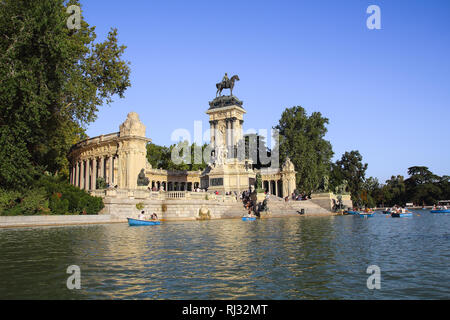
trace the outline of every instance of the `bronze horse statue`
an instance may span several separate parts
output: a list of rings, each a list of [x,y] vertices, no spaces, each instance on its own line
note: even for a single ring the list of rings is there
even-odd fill
[[[223,88],[224,89],[230,89],[230,96],[232,96],[232,91],[234,87],[235,83],[235,81],[240,81],[238,75],[234,75],[227,81],[223,81],[219,83],[216,84],[217,90],[216,97],[220,94],[221,96]]]

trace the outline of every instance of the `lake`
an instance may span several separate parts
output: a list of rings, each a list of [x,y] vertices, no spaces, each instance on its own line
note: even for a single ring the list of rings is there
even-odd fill
[[[450,299],[450,215],[434,214],[419,209],[411,218],[394,218],[378,213],[373,219],[354,216],[277,218],[247,222],[239,220],[220,220],[197,222],[167,222],[159,226],[143,227],[130,227],[126,224],[10,229],[0,229],[0,299]],[[79,265],[81,272],[81,290],[69,290],[65,284],[69,276],[66,272],[70,265]],[[377,265],[381,271],[381,289],[367,289],[367,267]]]

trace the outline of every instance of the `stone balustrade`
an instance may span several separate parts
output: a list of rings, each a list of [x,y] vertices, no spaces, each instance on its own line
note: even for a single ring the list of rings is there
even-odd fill
[[[214,193],[200,192],[178,191],[154,191],[144,190],[114,189],[109,189],[105,190],[90,190],[90,195],[105,198],[128,198],[133,199],[166,200],[205,200],[223,202],[236,202],[236,195],[215,195]]]

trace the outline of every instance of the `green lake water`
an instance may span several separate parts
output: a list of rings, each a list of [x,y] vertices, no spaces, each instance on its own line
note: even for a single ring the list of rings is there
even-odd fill
[[[0,230],[0,299],[450,299],[450,215],[433,214],[420,210],[411,218],[391,218],[379,213],[373,218],[361,218],[357,216],[280,218],[246,222],[239,220],[222,220],[199,222],[167,222],[159,226],[143,227],[130,227],[126,224],[97,225],[69,227],[55,227]],[[69,265],[79,265],[81,272],[81,290],[69,290],[65,284],[69,275],[66,271]],[[369,276],[366,272],[369,265],[377,265],[381,270],[381,290],[368,290],[366,283]]]

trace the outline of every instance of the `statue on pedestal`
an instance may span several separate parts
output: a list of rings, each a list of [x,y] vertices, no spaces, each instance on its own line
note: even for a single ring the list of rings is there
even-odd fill
[[[222,90],[225,89],[230,89],[230,96],[232,96],[232,92],[235,84],[235,81],[240,81],[238,75],[235,75],[230,78],[232,79],[229,79],[227,73],[225,73],[225,75],[222,80],[222,82],[216,84],[217,90],[216,97],[222,94]]]
[[[138,186],[148,186],[150,182],[149,179],[145,175],[144,169],[142,169],[139,174],[138,176],[137,183]]]

